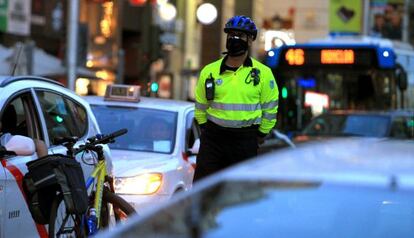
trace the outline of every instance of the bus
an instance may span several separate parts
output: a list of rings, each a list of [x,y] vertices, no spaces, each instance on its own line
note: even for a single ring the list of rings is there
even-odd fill
[[[330,37],[324,39],[314,40],[307,43],[283,46],[269,50],[266,57],[266,63],[272,70],[278,83],[280,95],[278,119],[278,126],[285,131],[296,131],[301,129],[309,122],[311,118],[329,110],[386,110],[410,108],[414,108],[414,50],[411,45],[384,39],[365,37]]]

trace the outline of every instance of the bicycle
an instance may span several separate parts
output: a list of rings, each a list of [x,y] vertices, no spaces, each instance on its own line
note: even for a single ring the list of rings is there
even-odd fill
[[[101,228],[109,226],[111,217],[110,210],[112,206],[112,212],[115,218],[115,222],[122,220],[135,213],[134,208],[122,198],[115,194],[113,183],[113,178],[107,175],[107,170],[105,157],[103,151],[103,147],[99,144],[104,144],[113,143],[115,138],[127,133],[127,129],[122,129],[107,135],[98,135],[87,139],[87,142],[77,148],[73,148],[78,138],[66,138],[60,139],[60,143],[67,148],[67,156],[74,159],[76,155],[82,152],[87,152],[92,151],[96,153],[97,157],[97,162],[92,164],[96,166],[86,182],[86,186],[88,193],[89,202],[96,211],[96,221],[92,221],[96,224],[89,222],[87,214],[79,215],[71,214],[67,213],[62,193],[57,194],[56,198],[52,201],[49,224],[49,237],[59,237],[63,236],[74,237],[82,237],[94,234]],[[92,209],[88,206],[87,213]]]

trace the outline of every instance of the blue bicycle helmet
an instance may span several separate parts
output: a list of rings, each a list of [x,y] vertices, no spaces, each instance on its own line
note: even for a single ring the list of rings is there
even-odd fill
[[[257,30],[256,26],[252,20],[248,17],[241,15],[243,16],[235,16],[229,19],[225,25],[224,30],[225,33],[227,33],[231,30],[235,30],[244,32],[253,36],[253,40],[255,40],[257,35]]]

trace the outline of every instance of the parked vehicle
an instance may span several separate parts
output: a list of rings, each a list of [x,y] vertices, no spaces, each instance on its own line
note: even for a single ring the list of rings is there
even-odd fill
[[[20,135],[32,138],[38,145],[42,145],[51,154],[66,154],[66,148],[56,142],[57,138],[74,136],[80,138],[76,146],[84,142],[86,138],[96,135],[100,132],[97,122],[87,102],[59,83],[49,79],[31,76],[24,76],[20,77],[0,77],[0,118],[2,126],[1,133],[9,133],[13,135]],[[23,193],[22,180],[27,171],[26,163],[35,160],[39,157],[35,154],[24,156],[4,156],[0,159],[1,163],[0,170],[0,237],[44,237],[47,233],[47,226],[34,223]],[[103,146],[105,155],[108,159],[108,173],[112,167],[110,154],[108,146]],[[93,167],[81,163],[85,178],[89,176]],[[93,160],[93,153],[85,153],[84,158],[87,162]],[[76,160],[80,162],[79,155]]]
[[[309,111],[335,110],[339,109],[343,110],[358,109],[370,110],[374,108],[380,110],[391,110],[407,108],[414,108],[414,86],[413,82],[414,78],[414,49],[411,44],[378,37],[338,35],[325,37],[321,39],[313,39],[308,42],[290,45],[286,44],[269,50],[266,59],[266,65],[270,67],[278,81],[282,102],[279,107],[278,114],[282,118],[277,123],[286,131],[296,131],[308,124],[311,117]]]
[[[138,213],[142,213],[146,209],[157,205],[161,202],[167,200],[173,195],[181,191],[186,191],[191,189],[195,163],[195,154],[198,150],[200,131],[194,119],[194,104],[189,102],[143,97],[139,97],[139,88],[135,86],[113,85],[108,87],[106,97],[90,96],[84,97],[90,104],[97,118],[100,127],[104,133],[110,132],[118,128],[128,128],[128,134],[120,138],[110,146],[113,157],[115,180],[115,191],[134,206]],[[192,151],[194,144],[196,148]]]
[[[334,111],[325,113],[312,119],[310,123],[305,127],[301,133],[295,137],[294,142],[301,142],[316,139],[323,139],[335,137],[351,136],[368,137],[385,137],[403,139],[414,139],[414,111],[406,110],[399,110],[395,111]]]

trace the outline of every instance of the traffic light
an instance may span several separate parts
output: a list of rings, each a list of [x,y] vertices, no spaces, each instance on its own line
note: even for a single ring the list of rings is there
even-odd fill
[[[282,98],[285,99],[288,97],[288,91],[286,87],[283,87],[282,90],[281,95],[282,93]]]
[[[56,115],[54,119],[55,119],[56,122],[60,124],[61,123],[63,122],[63,118],[59,115]]]
[[[156,82],[152,82],[150,86],[150,88],[151,92],[156,93],[157,92],[159,88],[159,84]]]

